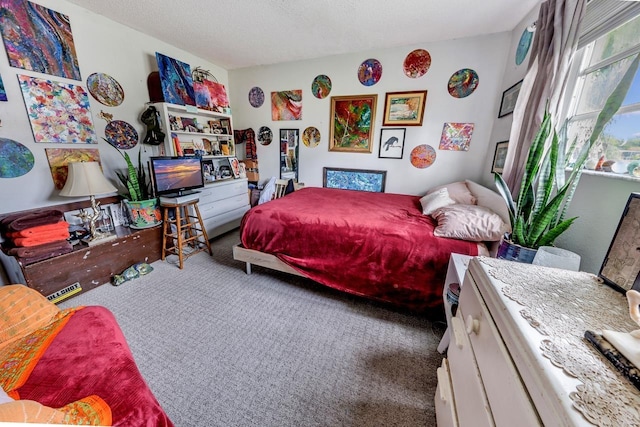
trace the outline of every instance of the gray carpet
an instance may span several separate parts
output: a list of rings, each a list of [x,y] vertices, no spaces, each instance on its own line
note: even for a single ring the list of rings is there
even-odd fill
[[[444,327],[422,318],[328,289],[305,279],[256,267],[252,275],[244,274],[244,264],[233,260],[231,246],[240,240],[235,230],[212,242],[213,258],[203,252],[186,260],[183,271],[176,266],[177,258],[153,263],[154,272],[116,287],[105,285],[60,303],[61,308],[78,305],[102,305],[113,311],[128,341],[140,370],[159,401],[176,426],[435,426],[433,399],[436,383],[436,370],[442,359],[435,349]]]

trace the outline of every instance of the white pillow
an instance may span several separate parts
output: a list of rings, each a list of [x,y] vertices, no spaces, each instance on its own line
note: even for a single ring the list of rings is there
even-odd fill
[[[428,215],[437,209],[442,207],[451,205],[456,203],[450,196],[447,188],[441,188],[441,189],[426,195],[419,199],[423,209],[423,214]]]
[[[438,224],[434,231],[434,236],[458,239],[477,242],[488,241],[498,241],[510,227],[504,223],[499,215],[487,208],[475,205],[463,205],[457,204],[452,206],[446,206],[435,210],[432,215]]]

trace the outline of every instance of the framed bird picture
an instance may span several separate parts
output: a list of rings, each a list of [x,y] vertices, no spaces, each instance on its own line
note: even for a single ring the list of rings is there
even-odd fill
[[[379,154],[379,158],[402,159],[403,155],[405,134],[406,132],[406,128],[382,128],[380,136]]]

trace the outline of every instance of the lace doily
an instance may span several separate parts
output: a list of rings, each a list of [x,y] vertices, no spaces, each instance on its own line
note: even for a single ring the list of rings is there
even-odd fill
[[[520,313],[525,320],[544,337],[540,347],[542,355],[567,374],[579,380],[581,384],[569,395],[575,408],[591,423],[602,426],[640,425],[640,392],[624,377],[594,348],[584,338],[584,331],[589,330],[600,333],[604,329],[625,332],[639,328],[630,318],[626,297],[604,285],[598,277],[589,273],[568,271],[542,267],[538,267],[532,275],[532,265],[510,262],[508,269],[504,268],[506,261],[480,256],[479,261],[485,265],[490,276],[506,284],[501,290],[505,296],[523,306]]]

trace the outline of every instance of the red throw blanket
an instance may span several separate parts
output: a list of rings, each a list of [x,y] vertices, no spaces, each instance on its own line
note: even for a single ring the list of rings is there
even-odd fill
[[[63,219],[63,213],[61,210],[53,209],[45,209],[38,211],[25,214],[13,214],[4,218],[2,221],[2,226],[8,231],[18,231],[37,226],[57,223]]]
[[[422,214],[418,196],[310,187],[301,189],[281,198],[256,206],[246,213],[241,224],[241,242],[244,247],[275,255],[288,265],[315,281],[343,291],[391,303],[417,311],[437,310],[441,314],[443,285],[450,254],[458,253],[476,256],[479,248],[474,242],[436,237],[432,234],[437,223],[430,217]]]

